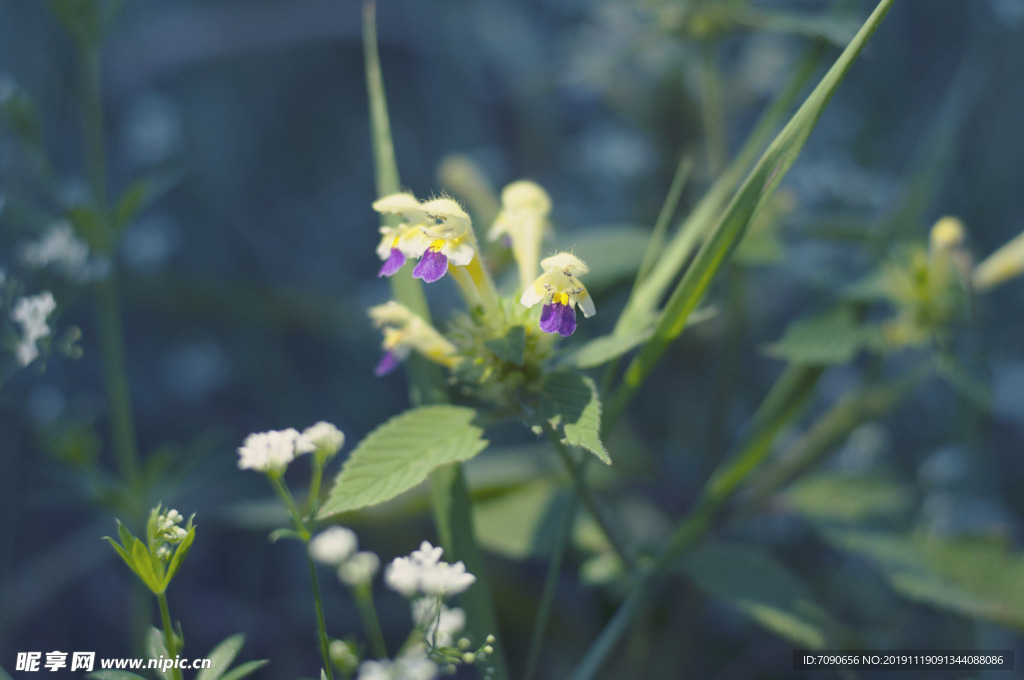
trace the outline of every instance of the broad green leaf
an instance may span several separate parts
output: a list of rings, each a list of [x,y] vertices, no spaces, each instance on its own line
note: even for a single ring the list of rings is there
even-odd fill
[[[519,366],[523,365],[526,348],[526,332],[524,326],[513,326],[504,337],[490,340],[485,343],[487,348],[503,361]]]
[[[1024,631],[1024,554],[1009,551],[1001,542],[983,538],[945,538],[919,534],[905,535],[855,530],[831,530],[823,533],[826,540],[841,549],[867,558],[880,569],[896,592],[913,600],[948,609],[967,616],[991,621]]]
[[[817,473],[801,479],[783,493],[784,503],[792,510],[812,520],[831,522],[858,523],[876,519],[894,518],[903,515],[909,507],[912,499],[907,488],[891,478],[883,476],[851,476],[834,473]]]
[[[441,465],[468,460],[484,449],[488,442],[481,438],[482,430],[471,423],[477,414],[473,409],[453,406],[424,406],[406,412],[388,421],[369,434],[356,448],[347,460],[319,514],[321,518],[385,502],[424,481],[430,472]]]
[[[760,625],[795,644],[813,649],[824,648],[829,639],[828,631],[833,625],[824,611],[810,600],[807,589],[786,567],[765,551],[749,546],[720,542],[712,542],[699,547],[684,557],[680,564],[683,571],[704,591],[731,604]]]
[[[97,680],[146,680],[144,677],[124,670],[102,670],[93,673],[89,673],[88,677]],[[9,677],[0,672],[0,680],[9,680]]]
[[[264,659],[260,660],[255,660],[244,663],[229,671],[222,676],[219,680],[240,680],[245,677],[250,675],[259,669],[269,664],[269,660]]]
[[[201,669],[196,676],[196,680],[218,680],[230,667],[245,642],[245,634],[235,634],[225,639],[209,652],[206,658],[212,661],[209,668]]]
[[[496,497],[478,501],[474,505],[474,521],[475,531],[481,546],[511,559],[522,559],[532,556],[546,554],[548,541],[544,541],[544,528],[552,523],[546,521],[552,514],[558,491],[558,485],[550,480],[542,479],[522,486]]]
[[[563,250],[571,250],[588,266],[589,272],[581,278],[589,290],[605,288],[616,282],[634,276],[643,262],[648,238],[648,230],[633,226],[602,226],[579,231],[568,234],[564,240],[559,240],[557,248]]]
[[[601,426],[601,406],[596,387],[590,378],[568,371],[554,371],[544,378],[540,417],[550,423],[557,431],[561,430],[563,443],[586,449],[607,465],[611,465],[611,459],[600,438]]]
[[[893,0],[882,0],[851,43],[764,153],[710,233],[668,301],[652,338],[628,367],[621,387],[609,409],[613,421],[649,374],[669,345],[684,329],[689,314],[695,309],[745,233],[748,224],[760,205],[771,196],[794,161],[847,72],[892,5]]]
[[[856,316],[852,310],[845,306],[812,318],[799,320],[789,325],[780,340],[767,346],[765,350],[765,354],[799,364],[816,365],[826,365],[846,363],[853,359],[862,345],[862,338]]]

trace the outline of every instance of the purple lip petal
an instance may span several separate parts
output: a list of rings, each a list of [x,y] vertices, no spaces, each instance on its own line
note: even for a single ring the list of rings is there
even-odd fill
[[[441,278],[446,273],[448,266],[448,258],[441,252],[428,249],[424,254],[414,269],[413,274],[413,278],[419,278],[428,283],[434,282]]]
[[[547,333],[557,333],[564,337],[572,335],[576,328],[576,320],[575,309],[572,304],[564,305],[556,302],[552,302],[542,308],[542,313],[540,323],[540,329]]]
[[[380,269],[378,273],[378,277],[390,276],[399,271],[406,261],[406,257],[398,248],[392,248],[389,256]]]
[[[561,336],[566,337],[571,336],[576,328],[576,320],[575,307],[571,303],[568,305],[558,305],[559,309],[555,309],[555,314],[558,321],[557,331]]]
[[[397,368],[399,361],[391,351],[386,351],[374,369],[374,373],[378,378],[388,374]]]

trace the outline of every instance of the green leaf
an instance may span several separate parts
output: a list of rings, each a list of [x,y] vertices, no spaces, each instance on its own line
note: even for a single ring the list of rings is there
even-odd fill
[[[482,430],[471,423],[477,414],[473,409],[453,406],[425,406],[408,411],[388,421],[369,434],[356,448],[347,460],[319,514],[321,519],[344,512],[385,502],[423,482],[430,472],[441,465],[468,460],[484,449],[488,442],[481,438]]]
[[[121,545],[126,547],[131,546],[134,542],[135,538],[127,528],[117,519],[118,532],[121,543]]]
[[[896,592],[910,599],[950,610],[970,617],[991,621],[1024,631],[1024,554],[1011,552],[1000,542],[984,538],[944,538],[920,534],[904,535],[856,530],[830,530],[823,534],[828,541],[840,549],[866,557],[880,569]]]
[[[251,674],[257,670],[265,666],[270,662],[266,659],[245,662],[221,676],[220,680],[239,680]]]
[[[653,328],[649,327],[633,333],[625,334],[611,334],[593,339],[563,356],[560,363],[578,368],[590,368],[602,365],[626,353],[640,345],[651,337],[653,333]],[[716,308],[710,306],[696,311],[690,315],[688,326],[694,325],[714,317],[718,312]]]
[[[275,544],[278,540],[285,539],[304,541],[304,537],[298,532],[294,530],[286,528],[280,528],[271,532],[268,537],[268,541]]]
[[[485,343],[486,347],[500,359],[518,366],[523,365],[526,347],[526,332],[524,326],[513,326],[504,337],[490,340]]]
[[[905,513],[910,505],[911,497],[907,488],[890,477],[882,476],[860,476],[854,477],[833,473],[819,473],[804,477],[789,488],[782,496],[789,509],[812,520],[830,522],[859,523],[871,520],[897,517]]]
[[[601,426],[601,406],[596,387],[591,379],[576,373],[567,371],[555,371],[546,376],[543,383],[543,394],[539,416],[550,423],[556,430],[561,429],[563,436],[562,441],[566,444],[586,449],[607,465],[611,465],[611,459],[600,438]]]
[[[230,667],[245,641],[245,634],[235,634],[225,639],[209,652],[206,658],[211,661],[210,667],[201,669],[194,680],[218,680]]]
[[[163,590],[165,590],[182,565],[190,550],[195,538],[195,527],[189,527],[186,535],[175,549],[167,568],[163,581]]]
[[[88,677],[98,680],[146,680],[145,678],[136,674],[122,670],[103,670],[92,673],[88,673]],[[2,674],[0,674],[0,680],[6,677]]]
[[[153,561],[154,559],[146,546],[140,539],[136,538],[131,549],[131,554],[135,572],[140,578],[155,595],[164,592],[164,587],[154,568]]]
[[[659,360],[669,345],[684,329],[689,315],[695,309],[745,233],[747,226],[761,204],[771,196],[799,154],[814,127],[851,66],[892,5],[893,0],[882,0],[854,39],[768,148],[744,182],[718,221],[670,297],[656,327],[655,334],[628,367],[621,387],[608,411],[613,422]]]
[[[145,646],[149,659],[156,659],[169,656],[166,648],[162,631],[152,626],[147,633],[145,641]],[[171,670],[163,671],[160,667],[155,670],[156,675],[167,680],[172,680]]]
[[[113,224],[115,231],[119,231],[124,227],[142,211],[172,189],[180,180],[182,176],[179,171],[175,170],[152,174],[135,181],[125,190],[118,201],[114,211]]]
[[[69,208],[66,212],[67,219],[74,226],[76,234],[87,243],[91,250],[103,253],[108,252],[108,240],[106,236],[101,216],[98,211],[89,206],[80,205]]]
[[[794,644],[813,649],[823,649],[829,640],[828,629],[833,626],[827,614],[810,600],[807,589],[787,568],[768,553],[754,547],[722,542],[712,542],[699,547],[683,558],[680,564],[683,571],[704,591],[731,604],[757,623]]]
[[[519,559],[546,554],[550,537],[544,530],[553,524],[547,520],[552,516],[558,492],[558,485],[550,480],[542,479],[521,486],[501,495],[475,502],[473,512],[475,532],[481,545],[491,551],[512,559]]]
[[[826,365],[846,363],[853,359],[862,345],[862,338],[856,316],[853,311],[847,307],[842,307],[812,318],[799,320],[789,325],[781,339],[765,348],[765,354],[795,363],[810,365]]]

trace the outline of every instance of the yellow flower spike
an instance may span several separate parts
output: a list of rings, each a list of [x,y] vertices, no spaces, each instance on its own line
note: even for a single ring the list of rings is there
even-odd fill
[[[976,291],[985,292],[1011,279],[1024,274],[1024,233],[1022,233],[994,252],[974,268],[972,276],[973,287]]]
[[[507,235],[519,270],[521,288],[525,289],[534,278],[538,264],[541,242],[550,230],[549,216],[551,209],[551,199],[543,188],[533,182],[522,180],[506,185],[501,194],[502,209],[488,233],[488,239],[493,241]]]
[[[578,306],[585,316],[589,318],[596,313],[593,301],[585,287],[577,277],[588,272],[588,267],[572,253],[562,252],[547,258],[540,263],[544,272],[527,287],[520,298],[520,302],[527,307],[532,307],[540,302],[544,303],[539,327],[546,333],[557,333],[565,337],[572,334],[576,327],[575,307]]]

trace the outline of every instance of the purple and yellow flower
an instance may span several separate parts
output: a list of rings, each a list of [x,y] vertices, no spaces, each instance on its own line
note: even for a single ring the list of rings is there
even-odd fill
[[[430,360],[448,367],[454,366],[459,360],[456,347],[442,335],[430,324],[401,304],[392,301],[385,304],[370,308],[368,312],[375,325],[382,328],[384,336],[382,346],[384,353],[374,370],[378,378],[391,372],[414,351]]]
[[[419,227],[425,238],[426,247],[420,254],[420,260],[413,272],[413,277],[429,282],[437,281],[447,272],[449,265],[468,266],[476,255],[476,247],[469,216],[453,199],[441,198],[423,203],[420,207],[428,217],[427,222]]]
[[[373,203],[374,210],[382,214],[397,215],[402,221],[396,226],[380,226],[381,240],[376,251],[383,263],[377,277],[390,276],[400,270],[409,257],[420,257],[431,243],[421,229],[430,219],[420,203],[411,193],[396,193],[384,197]]]
[[[578,278],[589,271],[586,265],[571,253],[562,252],[547,258],[540,263],[544,273],[535,280],[523,293],[520,300],[523,305],[531,308],[538,303],[544,302],[539,326],[545,333],[557,333],[564,337],[572,335],[576,328],[575,309],[578,305],[586,318],[595,315],[595,309],[592,298]]]

